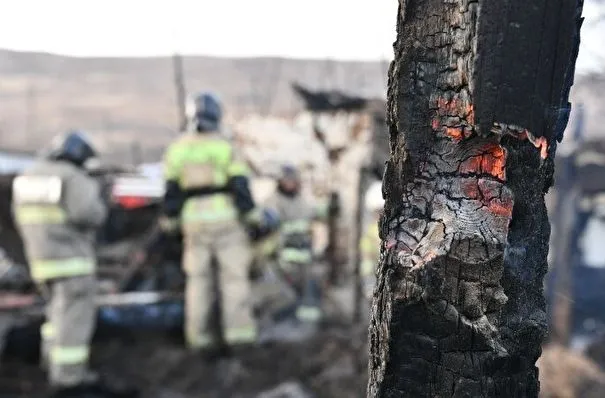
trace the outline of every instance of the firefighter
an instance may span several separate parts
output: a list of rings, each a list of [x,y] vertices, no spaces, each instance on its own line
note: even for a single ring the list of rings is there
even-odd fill
[[[45,348],[49,381],[53,390],[52,397],[134,397],[138,394],[131,389],[112,389],[88,369],[88,362],[91,339],[95,325],[96,314],[95,297],[95,232],[103,224],[107,214],[107,208],[96,181],[85,172],[85,163],[96,155],[90,142],[82,132],[72,131],[53,139],[50,150],[13,181],[13,209],[15,221],[22,237],[31,275],[48,300],[47,313],[47,323],[42,327],[43,344]]]
[[[247,230],[248,226],[263,229],[263,213],[256,207],[249,188],[248,170],[226,137],[221,134],[222,107],[216,96],[211,93],[201,93],[187,102],[188,130],[167,148],[164,157],[164,168],[166,188],[162,213],[159,226],[165,236],[182,234],[183,244],[183,268],[187,278],[186,287],[185,336],[188,347],[193,350],[200,350],[210,358],[222,357],[230,354],[230,346],[255,342],[257,333],[251,310],[248,275],[253,253]],[[220,343],[210,324],[214,287],[212,280],[211,263],[215,259],[219,268],[225,344]]]
[[[319,301],[315,296],[319,293],[315,291],[311,271],[311,267],[313,259],[312,224],[313,220],[325,217],[321,209],[315,208],[301,193],[301,179],[298,171],[293,165],[283,165],[281,171],[276,192],[267,202],[267,207],[275,209],[279,214],[281,223],[276,254],[280,272],[287,278],[298,293],[300,304],[296,311],[296,315],[299,320],[304,322],[315,323],[320,320],[322,314]]]
[[[370,219],[360,241],[361,261],[361,267],[360,271],[363,284],[363,294],[369,302],[372,297],[375,280],[375,273],[376,267],[380,259],[380,252],[381,240],[379,236],[378,224],[384,205],[380,183],[375,183],[368,191],[365,197],[365,209],[370,212]]]

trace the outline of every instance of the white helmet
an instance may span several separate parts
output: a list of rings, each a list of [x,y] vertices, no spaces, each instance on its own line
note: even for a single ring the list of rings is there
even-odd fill
[[[365,208],[370,211],[376,211],[382,209],[384,205],[384,201],[382,195],[382,181],[374,181],[370,186],[366,192],[365,198],[364,203],[365,201]]]

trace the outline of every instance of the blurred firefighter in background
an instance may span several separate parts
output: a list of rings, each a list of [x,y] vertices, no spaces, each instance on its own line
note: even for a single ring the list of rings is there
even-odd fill
[[[281,295],[285,301],[282,306],[286,306],[288,301],[297,300],[296,316],[300,322],[317,323],[322,315],[319,297],[319,288],[315,285],[312,273],[313,255],[313,245],[312,222],[317,219],[325,219],[327,209],[314,207],[301,193],[301,178],[298,170],[293,165],[282,165],[276,192],[266,203],[266,207],[273,209],[280,215],[280,227],[279,232],[275,238],[277,241],[274,254],[278,269],[283,279],[287,280],[297,294],[293,297],[286,295]]]
[[[257,333],[250,301],[248,273],[252,257],[252,250],[247,230],[264,228],[265,219],[262,211],[256,207],[249,188],[248,168],[240,158],[227,138],[221,134],[222,106],[216,96],[210,93],[201,93],[187,102],[188,130],[168,147],[164,156],[164,168],[166,187],[162,213],[159,224],[161,232],[158,236],[183,235],[183,267],[187,278],[186,287],[185,336],[188,346],[194,350],[201,350],[210,358],[230,355],[230,345],[256,342]],[[218,263],[225,344],[217,340],[217,333],[213,330],[211,319],[214,288],[212,269],[212,260]],[[158,243],[152,238],[149,249]]]
[[[90,142],[82,132],[73,131],[53,139],[50,150],[13,181],[13,209],[15,221],[23,240],[32,278],[37,282],[48,301],[46,317],[48,321],[42,326],[43,350],[53,397],[137,397],[136,391],[128,389],[119,390],[102,383],[96,375],[89,371],[88,364],[91,338],[95,327],[96,312],[95,297],[96,288],[95,273],[95,234],[106,218],[107,208],[98,183],[86,173],[84,164],[97,156]]]
[[[379,228],[378,223],[384,207],[384,202],[380,183],[376,183],[368,189],[365,198],[365,208],[370,214],[370,219],[360,241],[361,263],[361,269],[360,269],[363,286],[363,293],[367,300],[371,303],[375,281],[375,271],[380,258],[380,254],[381,240],[379,236]]]

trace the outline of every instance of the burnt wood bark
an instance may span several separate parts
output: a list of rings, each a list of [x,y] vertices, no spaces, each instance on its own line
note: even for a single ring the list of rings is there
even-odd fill
[[[388,116],[391,152],[384,176],[385,211],[380,226],[382,247],[371,317],[368,397],[537,397],[539,388],[536,364],[547,327],[543,280],[546,270],[550,229],[543,196],[552,184],[556,147],[566,125],[570,108],[568,100],[579,43],[582,0],[400,0],[394,58],[389,71]]]

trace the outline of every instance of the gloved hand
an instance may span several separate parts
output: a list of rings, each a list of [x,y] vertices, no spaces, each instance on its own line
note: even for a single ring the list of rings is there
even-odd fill
[[[251,210],[244,215],[244,223],[249,227],[261,227],[263,222],[263,215],[261,209],[260,209],[256,207],[255,208]]]
[[[273,209],[260,209],[256,208],[246,214],[244,218],[244,221],[248,228],[250,236],[252,240],[258,240],[270,234],[278,229],[279,225],[279,215]]]

